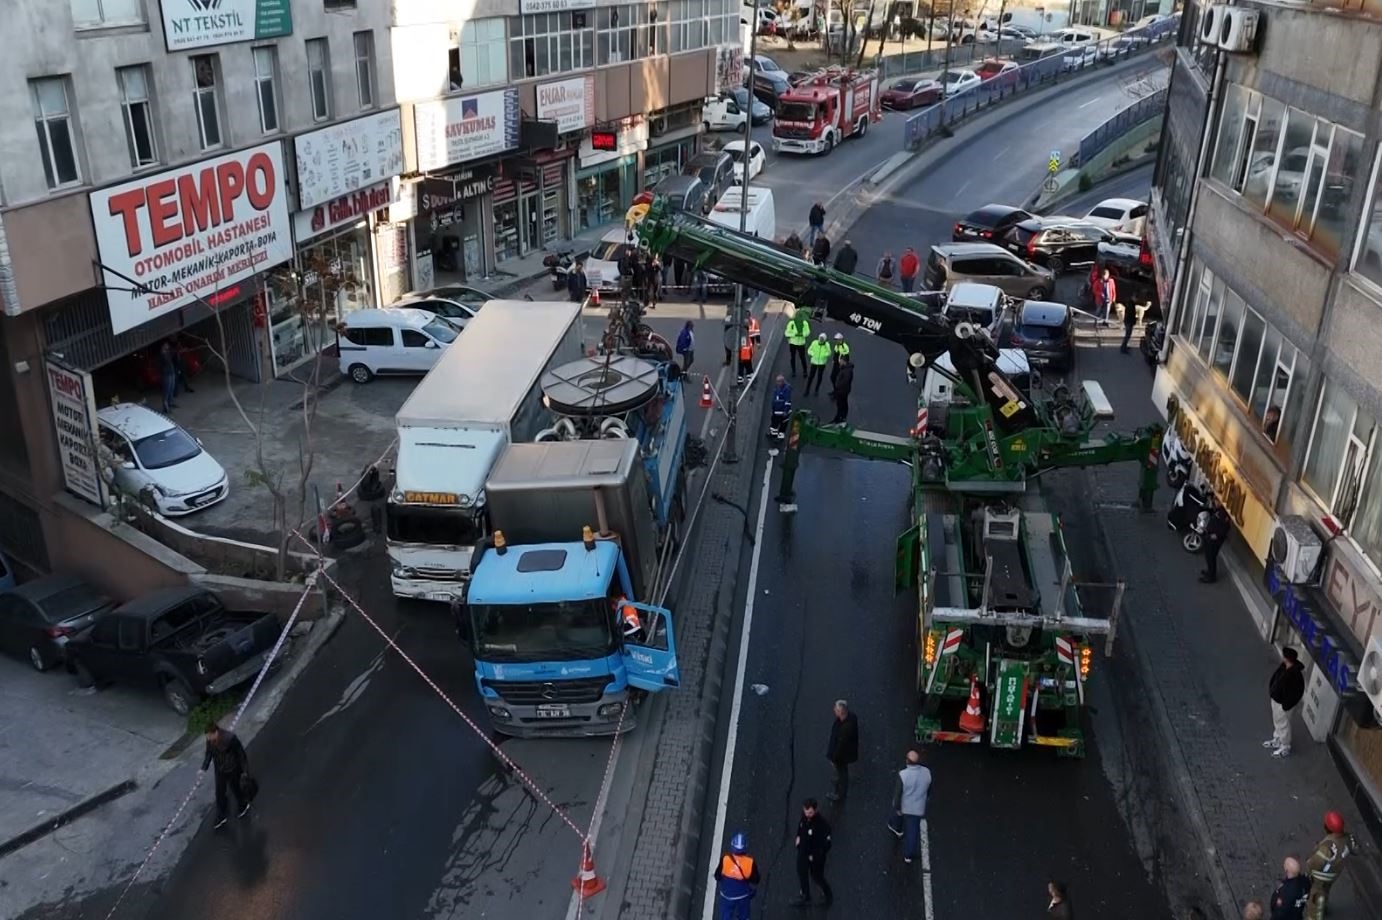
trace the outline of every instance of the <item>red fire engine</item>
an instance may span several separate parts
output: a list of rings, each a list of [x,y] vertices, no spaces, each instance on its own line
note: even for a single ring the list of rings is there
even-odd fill
[[[880,85],[878,73],[872,70],[862,71],[833,67],[821,71],[798,83],[779,97],[773,128],[772,146],[775,152],[810,153],[828,153],[838,143],[846,138],[865,136],[871,121],[881,120]]]

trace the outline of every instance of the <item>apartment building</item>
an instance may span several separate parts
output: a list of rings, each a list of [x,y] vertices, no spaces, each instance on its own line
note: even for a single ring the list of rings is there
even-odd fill
[[[1382,118],[1382,29],[1374,3],[1344,0],[1325,3],[1187,3],[1175,58],[1148,233],[1171,334],[1153,395],[1223,501],[1261,576],[1259,627],[1265,640],[1300,647],[1311,663],[1305,717],[1315,740],[1327,743],[1365,812],[1375,821],[1382,802],[1382,695],[1369,693],[1360,675],[1369,647],[1382,654],[1382,291]],[[1320,542],[1318,565],[1294,565],[1293,543],[1308,547]],[[1284,532],[1303,520],[1315,535],[1298,542]]]

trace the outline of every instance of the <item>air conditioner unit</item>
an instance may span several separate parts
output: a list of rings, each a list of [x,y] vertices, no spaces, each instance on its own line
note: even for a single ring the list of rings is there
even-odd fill
[[[1252,53],[1255,48],[1255,43],[1260,17],[1258,10],[1235,6],[1219,7],[1218,20],[1218,44],[1221,49],[1231,53]]]
[[[1202,11],[1199,26],[1199,41],[1203,44],[1218,46],[1220,38],[1220,23],[1228,8],[1224,5],[1205,6]]]
[[[1358,683],[1370,700],[1379,719],[1382,720],[1382,639],[1374,635],[1370,640],[1359,667],[1357,674]]]
[[[1270,553],[1272,561],[1276,564],[1286,581],[1293,584],[1302,584],[1309,581],[1319,561],[1322,551],[1322,542],[1306,519],[1297,515],[1286,515],[1278,520],[1271,542]]]
[[[655,137],[659,137],[666,133],[669,127],[669,121],[668,116],[662,115],[650,120],[650,133]]]

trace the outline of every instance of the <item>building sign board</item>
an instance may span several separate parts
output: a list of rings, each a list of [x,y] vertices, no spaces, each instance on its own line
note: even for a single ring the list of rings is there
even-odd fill
[[[1287,583],[1275,562],[1269,559],[1264,574],[1264,583],[1269,593],[1279,606],[1284,616],[1296,630],[1311,657],[1328,678],[1330,685],[1341,694],[1357,691],[1356,676],[1358,663],[1346,649],[1342,648],[1323,614],[1314,611],[1303,587]]]
[[[520,12],[525,15],[531,14],[561,12],[577,10],[593,9],[596,5],[596,0],[520,0]]]
[[[45,361],[60,463],[66,488],[75,495],[101,508],[105,508],[105,483],[96,446],[96,410],[91,375],[50,358]]]
[[[294,239],[299,243],[330,232],[338,228],[356,223],[379,209],[389,207],[393,202],[391,182],[385,181],[355,191],[313,207],[294,213],[292,218]]]
[[[166,47],[170,52],[286,36],[292,34],[291,0],[161,0],[163,27]]]
[[[536,112],[538,120],[555,122],[559,133],[577,132],[595,124],[595,97],[594,74],[537,85],[536,90]]]
[[[114,334],[124,332],[291,258],[293,249],[281,144],[272,142],[91,192],[90,205]]]
[[[1330,549],[1321,580],[1321,590],[1363,650],[1367,648],[1370,640],[1382,630],[1382,597],[1376,576],[1371,574],[1365,562],[1348,558],[1355,553],[1343,540],[1331,541]]]
[[[403,172],[402,128],[400,110],[392,109],[331,126],[295,137],[294,148],[297,170],[299,208],[305,210],[399,175]]]
[[[520,111],[517,88],[508,88],[501,90],[469,96],[450,97],[442,100],[417,104],[414,108],[414,116],[418,171],[437,170],[453,164],[495,155],[517,148],[519,143]]]

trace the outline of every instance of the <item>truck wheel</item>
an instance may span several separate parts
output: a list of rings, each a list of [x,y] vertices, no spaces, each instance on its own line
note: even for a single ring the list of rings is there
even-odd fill
[[[349,372],[351,379],[358,384],[364,384],[369,382],[374,376],[372,372],[365,366],[361,364],[356,364],[350,367]]]
[[[868,116],[864,116],[860,121],[857,127],[856,137],[862,138],[867,134],[869,125],[869,120]]]
[[[833,149],[835,142],[835,138],[833,134],[827,134],[826,141],[825,154],[829,154]]]
[[[167,678],[163,685],[164,698],[177,715],[186,716],[193,706],[195,698],[191,691],[183,681],[177,678]]]

